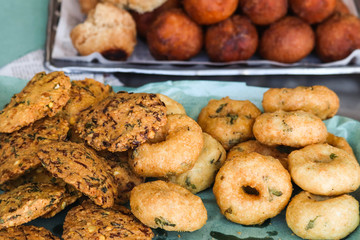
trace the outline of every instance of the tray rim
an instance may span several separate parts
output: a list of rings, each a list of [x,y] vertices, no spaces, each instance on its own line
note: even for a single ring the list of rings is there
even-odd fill
[[[45,68],[54,71],[63,71],[67,73],[78,73],[82,72],[101,73],[129,73],[155,75],[184,76],[237,76],[284,75],[333,75],[356,74],[360,74],[360,65],[332,66],[334,67],[301,66],[301,65],[293,67],[289,66],[282,67],[276,66],[238,66],[241,64],[233,64],[226,66],[213,68],[202,65],[196,65],[197,69],[191,69],[187,66],[180,67],[175,64],[148,64],[150,65],[121,62],[108,65],[103,65],[100,63],[92,63],[60,60],[52,58],[52,51],[55,39],[56,29],[60,15],[59,11],[62,0],[49,0],[48,11],[48,20],[46,32],[45,54],[44,63]],[[360,13],[360,2],[353,0]],[[167,69],[161,69],[162,66],[166,66]],[[156,68],[150,67],[155,65]]]

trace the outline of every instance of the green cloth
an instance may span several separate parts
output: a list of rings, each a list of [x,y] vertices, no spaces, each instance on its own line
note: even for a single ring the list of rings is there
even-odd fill
[[[0,0],[0,67],[1,67],[19,58],[32,51],[43,48],[45,47],[48,5],[48,0]]]

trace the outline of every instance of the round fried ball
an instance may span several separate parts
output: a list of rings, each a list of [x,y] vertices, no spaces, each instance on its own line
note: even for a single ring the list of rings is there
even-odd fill
[[[254,24],[259,25],[268,25],[278,20],[286,15],[288,10],[288,0],[240,0],[239,5],[243,13],[249,17]]]
[[[187,60],[193,57],[199,53],[203,44],[203,33],[201,27],[193,21],[180,9],[171,9],[159,15],[157,19],[152,24],[147,34],[147,41],[150,53],[156,60]]]
[[[341,0],[337,0],[336,2],[335,11],[334,9],[334,14],[338,14],[336,13],[343,14],[351,14],[351,13],[347,5]]]
[[[315,34],[310,25],[305,22],[299,18],[290,16],[288,16],[272,24],[269,28],[265,30],[263,35],[260,41],[259,49],[261,56],[265,59],[285,63],[293,63],[298,61],[306,57],[313,49],[315,45]]]
[[[221,22],[211,26],[208,29],[205,36],[205,43],[206,51],[211,61],[220,62],[227,62],[241,60],[246,60],[250,58],[255,52],[257,48],[258,44],[258,35],[257,31],[255,27],[246,16],[234,15],[233,16]]]
[[[142,38],[146,38],[146,35],[150,25],[153,23],[159,14],[167,10],[174,8],[180,8],[180,0],[167,0],[166,2],[159,7],[149,12],[139,13],[135,11],[132,11],[131,13],[136,23],[137,34]]]
[[[310,24],[319,23],[326,19],[328,17],[334,12],[336,4],[336,0],[289,0],[289,3],[291,8],[294,13],[305,21]]]
[[[238,5],[238,0],[183,0],[183,4],[184,8],[187,13],[193,20],[199,24],[203,25],[207,25],[216,23],[226,19],[232,15],[235,11]]]
[[[320,59],[324,62],[328,62],[340,60],[346,58],[353,51],[360,48],[360,20],[356,16],[350,15],[343,15],[337,14],[332,17],[319,25],[316,30],[316,51]]]

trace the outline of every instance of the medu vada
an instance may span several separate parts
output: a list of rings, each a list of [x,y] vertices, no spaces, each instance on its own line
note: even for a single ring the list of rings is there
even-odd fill
[[[292,190],[291,178],[287,170],[281,164],[278,160],[270,156],[264,156],[254,152],[240,155],[226,162],[220,169],[216,177],[213,190],[216,200],[222,214],[229,220],[233,222],[245,225],[249,225],[262,224],[266,219],[271,218],[279,214],[286,206],[291,196]]]
[[[206,32],[205,37],[205,48],[208,56],[211,61],[220,62],[226,62],[242,60],[246,60],[250,58],[255,52],[257,48],[258,44],[258,35],[257,31],[255,27],[246,16],[234,15],[223,21],[213,25],[209,26]]]
[[[204,132],[208,133],[220,142],[227,151],[233,146],[240,142],[245,141],[253,137],[252,128],[256,117],[262,113],[254,104],[247,100],[234,100],[226,97],[219,100],[215,99],[210,100],[206,106],[201,111],[198,117],[198,122]]]
[[[336,93],[325,86],[311,86],[307,87],[303,86],[299,86],[295,88],[271,88],[264,93],[263,96],[262,105],[265,112],[273,112],[278,110],[289,111],[304,110],[302,111],[310,112],[317,116],[323,120],[333,117],[337,112],[340,106],[338,97]]]
[[[355,198],[347,194],[333,197],[320,196],[314,195],[305,191],[303,191],[291,199],[286,211],[286,222],[290,229],[298,236],[304,239],[343,239],[356,229],[359,224],[359,203]]]
[[[311,24],[319,23],[323,21],[330,16],[334,12],[336,5],[337,0],[289,0],[289,3],[290,7],[295,14],[302,19],[308,23]]]
[[[289,169],[290,173],[293,180],[300,188],[314,194],[330,196],[343,194],[355,191],[360,185],[360,167],[355,157],[344,150],[325,144],[314,144],[292,152],[288,155]]]
[[[288,0],[239,0],[239,5],[242,12],[251,19],[252,22],[256,25],[268,25],[280,19],[286,15],[288,11]]]
[[[253,126],[253,133],[256,139],[263,144],[271,146],[278,145],[282,145],[292,147],[303,147],[310,144],[318,143],[322,143],[326,141],[327,133],[327,129],[324,122],[318,117],[310,113],[299,110],[299,111],[288,112],[282,111],[278,111],[271,113],[264,113],[258,117],[257,117]]]
[[[167,124],[165,127],[165,138],[163,141],[155,142],[147,142],[138,146],[130,154],[129,163],[135,173],[140,176],[149,177],[164,177],[172,175],[177,175],[191,169],[194,165],[201,152],[204,141],[201,128],[194,120],[186,115],[180,114],[173,114],[167,116]]]
[[[313,49],[315,45],[315,35],[310,25],[305,22],[297,17],[291,16],[287,16],[270,25],[264,32],[260,40],[259,48],[259,52],[261,56],[265,59],[278,62],[285,63],[293,63],[299,61],[309,55]]]
[[[144,183],[137,186],[131,191],[130,200],[130,205],[132,213],[144,224],[152,228],[161,228],[168,231],[186,231],[191,232],[199,229],[206,224],[207,218],[207,211],[200,197],[196,196],[186,189],[176,184],[159,180],[156,181]]]

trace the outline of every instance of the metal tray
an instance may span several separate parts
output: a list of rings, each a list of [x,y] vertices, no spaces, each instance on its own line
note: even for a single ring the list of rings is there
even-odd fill
[[[252,60],[241,63],[224,63],[218,64],[214,63],[202,64],[195,64],[190,61],[184,62],[175,62],[157,61],[156,64],[149,64],[145,62],[137,63],[126,61],[122,62],[118,61],[114,61],[104,64],[97,62],[74,61],[66,60],[61,60],[52,58],[52,54],[57,26],[60,18],[61,0],[49,0],[49,6],[46,45],[45,58],[44,66],[52,71],[56,71],[60,70],[68,73],[89,72],[114,73],[129,73],[152,74],[162,75],[185,76],[231,76],[242,75],[246,76],[269,75],[328,75],[351,74],[360,74],[360,64],[352,61],[345,65],[313,64],[303,61],[299,64],[290,65],[282,64],[270,64],[256,65],[248,64]],[[360,12],[360,0],[354,0],[358,12]]]

